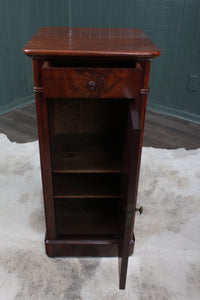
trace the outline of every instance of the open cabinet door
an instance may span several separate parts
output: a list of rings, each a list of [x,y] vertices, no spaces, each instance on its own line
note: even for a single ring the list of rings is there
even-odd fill
[[[121,181],[121,192],[120,215],[120,230],[121,242],[118,249],[119,263],[119,289],[125,289],[127,271],[128,261],[128,256],[133,253],[134,240],[133,229],[135,213],[136,202],[137,194],[137,187],[138,181],[140,160],[141,130],[139,117],[137,109],[134,100],[129,105],[127,125],[125,137],[122,172]]]

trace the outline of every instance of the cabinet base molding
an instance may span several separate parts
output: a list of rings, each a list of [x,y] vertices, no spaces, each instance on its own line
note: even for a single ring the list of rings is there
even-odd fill
[[[119,242],[118,240],[82,240],[84,241],[78,240],[51,240],[45,239],[46,253],[49,257],[67,257],[65,256],[74,257],[117,257],[119,254],[118,250]],[[131,240],[129,247],[129,256],[133,254],[134,248],[134,240]]]

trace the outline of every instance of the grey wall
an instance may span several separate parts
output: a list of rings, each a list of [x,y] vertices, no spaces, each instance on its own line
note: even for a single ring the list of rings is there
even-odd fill
[[[59,0],[55,1],[51,0],[19,0],[0,0],[0,76],[0,113],[3,113],[25,103],[27,103],[33,99],[32,86],[32,69],[31,60],[22,54],[22,47],[41,26],[72,26],[105,27],[132,27],[139,28],[145,31],[161,50],[161,56],[152,61],[150,84],[151,88],[148,104],[150,108],[194,120],[200,121],[200,91],[199,87],[200,67],[200,0],[194,0],[95,0]]]

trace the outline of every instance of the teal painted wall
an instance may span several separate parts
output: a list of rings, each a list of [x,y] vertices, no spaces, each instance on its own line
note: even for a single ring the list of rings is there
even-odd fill
[[[22,47],[41,26],[70,26],[101,27],[133,27],[143,29],[161,50],[161,56],[152,61],[152,65],[150,81],[151,90],[148,103],[150,108],[194,120],[200,120],[200,91],[199,87],[200,67],[200,0],[100,0],[56,0],[36,0],[32,1],[22,0],[0,0],[0,90],[0,113],[13,109],[18,106],[33,100],[32,85],[32,69],[31,60],[22,54]],[[189,74],[194,75],[189,82]]]

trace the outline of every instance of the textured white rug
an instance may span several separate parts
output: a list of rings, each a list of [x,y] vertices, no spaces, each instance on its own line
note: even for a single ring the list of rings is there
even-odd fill
[[[95,300],[99,299],[114,300],[119,299],[160,300],[165,299],[200,300],[200,149],[187,151],[183,149],[173,150],[165,150],[149,148],[143,148],[138,205],[142,204],[144,208],[144,214],[136,218],[135,233],[136,237],[135,254],[129,259],[129,263],[126,290],[121,292],[118,288],[118,258],[49,258],[45,255],[44,244],[44,216],[42,198],[38,148],[38,142],[23,144],[11,143],[6,136],[1,134],[0,139],[0,300],[14,299],[25,300],[33,299],[37,300],[44,299],[80,299]]]

